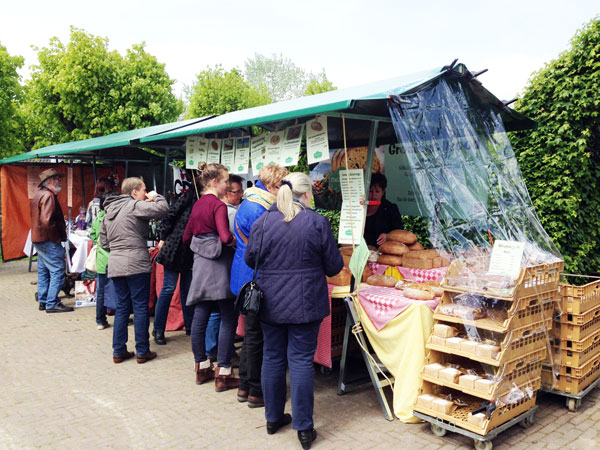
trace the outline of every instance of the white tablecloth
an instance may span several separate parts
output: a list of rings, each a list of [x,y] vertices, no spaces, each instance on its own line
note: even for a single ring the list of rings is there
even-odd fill
[[[68,237],[70,242],[76,247],[76,251],[72,258],[71,262],[70,273],[80,273],[85,271],[85,262],[87,258],[88,254],[88,242],[90,241],[89,237],[80,235],[75,233],[70,233]]]

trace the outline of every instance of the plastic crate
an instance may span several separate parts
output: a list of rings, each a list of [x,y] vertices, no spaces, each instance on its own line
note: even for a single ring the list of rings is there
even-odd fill
[[[571,367],[563,365],[555,365],[554,368],[560,375],[569,376],[577,378],[581,378],[587,374],[588,372],[592,371],[594,367],[600,365],[600,354],[598,354],[588,362],[582,366],[576,367]]]
[[[581,352],[588,348],[595,342],[600,341],[600,329],[585,339],[580,341],[566,340],[555,339],[552,343],[552,345],[560,349],[569,350],[577,352]]]
[[[572,394],[576,394],[582,391],[595,381],[600,377],[600,364],[591,364],[586,372],[580,377],[558,374],[553,374],[552,368],[544,367],[542,369],[542,386],[545,388]]]
[[[582,286],[576,286],[564,283],[559,283],[559,290],[562,300],[562,311],[571,314],[582,314],[590,310],[600,306],[600,279]]]
[[[592,340],[589,344],[589,346],[580,351],[576,351],[568,349],[563,349],[552,345],[553,357],[553,363],[571,367],[579,367],[583,365],[600,354],[600,340],[598,340],[600,335],[596,334],[596,340]]]
[[[600,330],[600,316],[599,316],[582,325],[576,325],[568,323],[562,323],[558,321],[554,321],[552,332],[553,336],[561,340],[577,341],[581,341]]]
[[[600,317],[600,305],[582,314],[565,313],[564,311],[558,318],[560,322],[564,324],[566,323],[576,325],[583,325],[591,321],[596,318]]]

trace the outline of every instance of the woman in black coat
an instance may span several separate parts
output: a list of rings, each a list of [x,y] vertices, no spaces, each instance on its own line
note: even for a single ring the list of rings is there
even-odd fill
[[[403,229],[402,219],[397,206],[389,201],[385,197],[385,193],[387,186],[387,178],[382,174],[376,173],[372,175],[369,194],[369,204],[367,208],[367,214],[364,233],[364,237],[367,245],[376,246],[383,244],[386,240],[389,232],[396,229]]]
[[[245,256],[247,265],[253,268],[257,259],[259,267],[257,282],[264,294],[259,315],[264,336],[262,382],[268,433],[272,434],[292,421],[291,415],[284,413],[286,397],[286,365],[289,365],[293,419],[293,428],[298,430],[298,436],[303,448],[308,449],[316,437],[313,420],[314,388],[314,367],[313,363],[320,323],[330,312],[326,276],[332,276],[340,272],[343,267],[343,260],[327,219],[309,208],[312,197],[312,185],[308,176],[301,173],[291,173],[284,178],[277,196],[277,203],[255,221],[251,229]],[[264,222],[264,239],[260,246]]]
[[[166,340],[164,334],[171,300],[179,279],[181,275],[180,288],[180,296],[186,334],[190,333],[195,308],[186,306],[186,301],[192,277],[193,254],[188,245],[183,244],[182,238],[194,204],[198,198],[195,189],[191,189],[179,197],[177,201],[170,207],[168,215],[159,224],[157,231],[160,241],[158,245],[160,252],[155,260],[164,266],[164,279],[162,288],[155,307],[154,326],[153,334],[155,343],[159,345],[166,345]],[[200,192],[199,177],[196,177],[196,184]]]

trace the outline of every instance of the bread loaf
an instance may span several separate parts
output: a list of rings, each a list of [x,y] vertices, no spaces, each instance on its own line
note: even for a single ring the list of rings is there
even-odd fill
[[[361,282],[367,282],[367,280],[371,275],[372,277],[373,273],[369,266],[365,266],[364,270],[363,271]]]
[[[393,266],[401,266],[402,264],[402,256],[400,256],[383,254],[379,256],[377,261],[379,264],[383,264]]]
[[[429,269],[433,268],[433,260],[429,259],[417,256],[416,258],[409,254],[403,257],[402,265],[405,267],[419,269]]]
[[[412,284],[408,286],[404,287],[403,294],[405,297],[418,300],[431,300],[434,298],[434,294],[429,287],[421,285]]]
[[[399,242],[391,241],[386,241],[378,249],[379,253],[393,255],[401,256],[409,253],[408,247],[404,244]]]
[[[343,255],[350,255],[350,257],[353,253],[353,247],[349,246],[351,247],[341,247],[340,249],[340,253]]]
[[[440,286],[440,282],[434,281],[427,281],[423,282],[423,284],[429,287],[432,291],[436,297],[440,296],[443,294],[443,290]]]
[[[424,248],[421,243],[417,242],[413,243],[415,244],[408,245],[409,249],[412,251],[417,251],[424,250]]]
[[[387,236],[387,240],[389,240],[406,244],[413,244],[417,242],[418,238],[415,234],[409,231],[401,230],[394,230],[389,232]]]
[[[371,275],[371,276],[367,278],[367,282],[369,285],[389,287],[394,287],[397,282],[395,278],[383,275]]]
[[[344,266],[347,267],[348,267],[350,262],[351,256],[352,255],[348,255],[342,254],[342,257],[344,262]]]
[[[341,286],[345,286],[350,285],[351,277],[351,273],[348,268],[344,267],[338,274],[332,277],[327,277],[328,284],[336,285]]]

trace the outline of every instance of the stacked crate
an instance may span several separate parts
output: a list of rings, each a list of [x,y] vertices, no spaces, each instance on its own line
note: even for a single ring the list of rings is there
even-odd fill
[[[500,292],[485,288],[477,290],[451,285],[447,282],[452,273],[452,267],[442,285],[444,292],[434,315],[435,322],[434,331],[427,344],[429,353],[422,376],[423,385],[414,410],[483,436],[495,428],[526,412],[535,405],[537,391],[541,386],[541,375],[542,363],[546,357],[554,308],[559,299],[558,285],[562,262],[523,268],[520,277],[512,290]],[[486,304],[493,305],[493,315],[488,311],[488,317],[477,319],[465,319],[444,314],[444,305],[450,305],[456,296],[469,292],[482,298]],[[451,335],[455,329],[469,338],[443,337],[444,330],[448,330]],[[454,401],[451,406],[438,399],[446,397]],[[486,405],[488,409],[482,413],[470,414]],[[460,374],[452,373],[452,368],[458,369]]]
[[[542,383],[545,389],[570,394],[578,394],[584,390],[600,377],[600,279],[582,286],[577,286],[561,283],[559,287],[560,291],[560,301],[555,318],[552,333],[552,351],[544,365],[542,375]]]

